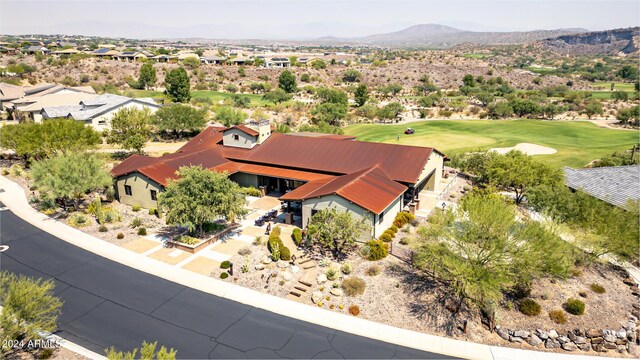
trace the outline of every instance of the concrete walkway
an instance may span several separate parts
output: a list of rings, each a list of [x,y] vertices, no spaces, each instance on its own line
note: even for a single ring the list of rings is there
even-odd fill
[[[19,185],[0,175],[0,201],[20,218],[50,234],[73,245],[129,267],[207,293],[274,313],[345,332],[369,338],[433,353],[469,359],[564,359],[569,360],[596,359],[590,356],[573,354],[549,353],[491,346],[441,337],[398,328],[347,315],[325,310],[266,294],[184,270],[153,259],[98,239],[50,218],[38,212],[30,206],[24,193]]]

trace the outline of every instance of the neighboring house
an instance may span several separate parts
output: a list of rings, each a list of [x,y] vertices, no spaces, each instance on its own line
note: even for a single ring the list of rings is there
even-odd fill
[[[71,88],[50,83],[45,83],[32,86],[21,86],[4,83],[0,83],[0,110],[11,111],[13,110],[15,104],[20,104],[23,98],[28,97],[42,96],[43,95],[51,94],[69,89],[73,89],[92,93],[95,91],[90,87],[75,87]]]
[[[241,57],[237,57],[235,58],[229,59],[228,62],[235,65],[243,65],[251,60],[249,58]]]
[[[390,226],[399,211],[410,209],[423,189],[434,190],[441,180],[445,156],[433,148],[355,141],[353,137],[328,135],[307,136],[273,133],[267,120],[249,122],[229,128],[209,127],[173,154],[157,157],[133,155],[112,169],[117,196],[122,203],[150,208],[157,207],[156,197],[171,180],[179,178],[176,172],[182,166],[197,165],[217,172],[227,172],[232,180],[245,187],[250,186],[260,188],[265,192],[278,194],[280,199],[294,205],[299,211],[303,227],[307,226],[309,219],[316,211],[327,208],[335,208],[350,212],[354,217],[365,219],[371,226],[371,236],[377,237]]]
[[[135,61],[143,59],[147,59],[151,54],[145,54],[144,52],[134,51],[126,51],[114,56],[115,59],[121,61]]]
[[[91,126],[98,131],[102,131],[110,128],[110,121],[114,114],[124,108],[149,109],[152,113],[161,107],[151,98],[132,98],[111,94],[104,94],[93,98],[81,101],[78,105],[51,107],[46,107],[42,109],[41,114],[43,119],[64,117],[82,121]]]
[[[167,62],[171,60],[176,58],[177,57],[170,55],[166,55],[163,54],[159,55],[150,57],[150,59],[155,61],[158,62]]]
[[[63,49],[54,51],[54,52],[51,54],[60,56],[61,55],[70,55],[82,53],[82,52],[74,48],[66,48],[68,49]]]
[[[33,46],[29,46],[22,49],[22,52],[28,54],[40,54],[47,55],[51,53],[51,50],[43,46],[37,45],[31,45]]]
[[[91,92],[71,90],[72,88],[68,89],[72,91],[62,91],[55,93],[38,96],[30,96],[20,99],[20,102],[14,103],[14,107],[12,113],[20,112],[21,119],[29,119],[37,123],[42,122],[42,115],[41,113],[44,108],[77,105],[82,101],[91,99],[99,96],[92,91]]]
[[[176,55],[176,57],[178,60],[179,61],[183,61],[188,58],[195,58],[196,60],[200,60],[200,58],[198,55],[198,54],[191,52],[183,52],[185,53],[180,53]]]
[[[97,57],[107,58],[111,58],[116,56],[119,55],[119,52],[111,48],[105,47],[104,47],[94,50],[91,54]]]
[[[274,58],[265,59],[265,66],[270,68],[273,67],[290,67],[291,63],[289,59],[284,57],[272,57]]]
[[[640,165],[630,165],[628,166],[620,166],[574,169],[566,167],[564,169],[566,185],[573,190],[580,190],[596,198],[622,208],[626,207],[630,201],[638,201],[640,198]]]
[[[206,64],[221,64],[228,59],[226,57],[214,56],[208,56],[200,59],[201,63]]]

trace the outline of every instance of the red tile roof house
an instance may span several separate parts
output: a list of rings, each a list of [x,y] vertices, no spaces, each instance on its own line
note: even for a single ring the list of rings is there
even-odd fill
[[[138,155],[133,155],[112,169],[118,199],[123,203],[151,208],[157,207],[156,196],[168,183],[169,179],[178,179],[176,172],[182,166],[196,165],[214,171],[227,172],[232,180],[243,186],[262,187],[268,192],[278,193],[280,200],[299,204],[302,210],[302,224],[305,228],[310,218],[316,211],[326,208],[334,208],[350,212],[355,218],[366,218],[372,226],[372,236],[377,237],[392,224],[396,214],[409,206],[422,189],[434,190],[441,179],[445,155],[432,148],[356,141],[353,137],[332,135],[322,136],[303,136],[291,134],[273,133],[268,121],[262,120],[228,128],[208,127],[181,148],[175,153],[156,158]]]

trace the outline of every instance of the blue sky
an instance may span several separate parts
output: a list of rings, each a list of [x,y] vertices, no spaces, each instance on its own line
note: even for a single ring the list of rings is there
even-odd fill
[[[347,1],[319,0],[253,0],[210,0],[192,1],[188,0],[124,1],[96,0],[58,1],[0,0],[0,34],[29,33],[80,33],[90,35],[104,35],[138,37],[278,38],[290,38],[295,39],[328,36],[353,37],[399,30],[414,24],[437,23],[475,31],[500,31],[569,28],[584,28],[596,30],[635,26],[640,25],[640,0],[588,0],[578,1],[510,0],[494,1],[472,0],[463,1],[427,0],[353,0]]]

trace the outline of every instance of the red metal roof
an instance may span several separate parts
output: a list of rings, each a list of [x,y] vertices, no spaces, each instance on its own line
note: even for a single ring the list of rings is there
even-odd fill
[[[240,151],[224,152],[228,159],[259,163],[339,174],[347,174],[371,167],[377,163],[395,181],[410,183],[415,183],[421,174],[433,150],[432,148],[378,143],[295,136],[277,133],[272,133],[268,140],[248,151]]]
[[[307,181],[315,181],[323,179],[329,179],[334,178],[333,176],[311,172],[281,168],[276,167],[243,163],[235,163],[239,172],[269,176],[292,180]]]
[[[177,152],[185,152],[201,150],[207,148],[216,147],[218,143],[222,142],[223,136],[222,132],[227,128],[223,127],[219,127],[211,126],[205,129],[196,136],[190,140],[187,144],[183,145]]]
[[[331,179],[327,181],[326,179],[308,183],[280,197],[281,200],[302,200],[335,194],[360,206],[376,214],[383,212],[389,205],[406,191],[407,187],[391,180],[378,164],[373,167]]]
[[[247,134],[253,136],[258,136],[259,134],[259,132],[244,125],[236,125],[226,130],[234,129],[234,128],[246,133]]]

